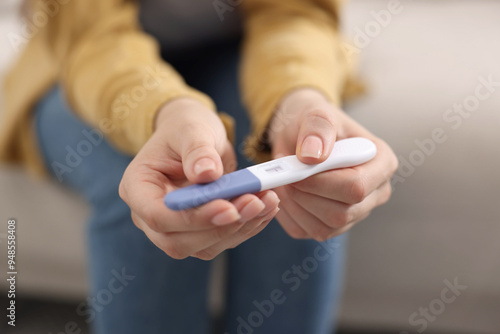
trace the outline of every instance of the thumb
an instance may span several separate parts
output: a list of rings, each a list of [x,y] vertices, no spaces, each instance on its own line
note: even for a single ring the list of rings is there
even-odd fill
[[[223,173],[223,167],[220,154],[216,148],[216,140],[213,135],[213,133],[207,133],[207,131],[200,131],[185,137],[190,138],[183,141],[181,153],[183,169],[187,179],[193,183],[204,183],[213,181],[219,178]]]
[[[309,164],[319,163],[325,161],[332,151],[336,138],[336,131],[334,118],[331,112],[320,110],[316,110],[304,113],[300,123],[297,141],[296,153],[300,161]]]

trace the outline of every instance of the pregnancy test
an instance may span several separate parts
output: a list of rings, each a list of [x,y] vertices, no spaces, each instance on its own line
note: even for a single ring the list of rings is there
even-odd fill
[[[170,192],[164,198],[164,202],[170,210],[182,210],[196,207],[216,199],[231,199],[247,193],[255,193],[300,181],[320,172],[359,165],[371,160],[376,155],[376,147],[373,142],[365,138],[356,137],[337,141],[330,155],[324,162],[317,164],[307,164],[300,162],[296,155],[287,156],[256,165],[224,175],[214,182],[193,185]]]

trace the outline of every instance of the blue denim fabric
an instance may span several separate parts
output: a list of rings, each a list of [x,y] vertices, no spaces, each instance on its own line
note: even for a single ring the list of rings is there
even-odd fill
[[[96,334],[132,334],[145,333],[202,334],[210,332],[210,314],[207,308],[207,285],[212,263],[192,258],[174,260],[155,247],[131,221],[129,207],[118,197],[118,186],[123,173],[132,158],[117,151],[95,131],[75,116],[64,101],[61,89],[56,86],[35,106],[36,130],[40,146],[45,162],[55,179],[72,188],[83,196],[93,209],[87,225],[87,235],[91,289],[88,300],[80,305],[77,312],[92,325]],[[249,333],[276,334],[331,334],[335,326],[335,317],[340,297],[344,263],[345,235],[322,243],[309,240],[295,240],[286,235],[277,221],[273,221],[263,232],[234,249],[227,251],[226,308],[223,324],[225,334]],[[237,123],[237,139],[240,144],[248,130],[248,121],[239,99],[236,75],[238,57],[236,44],[203,51],[202,56],[169,60],[185,78],[188,83],[210,95],[221,110],[233,115]],[[240,169],[249,164],[240,153],[238,147]],[[75,225],[81,222],[67,222]]]

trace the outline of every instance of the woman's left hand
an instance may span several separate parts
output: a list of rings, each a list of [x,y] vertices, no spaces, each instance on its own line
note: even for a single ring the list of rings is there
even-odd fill
[[[281,210],[277,215],[277,219],[289,235],[295,238],[311,238],[319,241],[323,241],[346,232],[356,223],[366,218],[374,208],[387,202],[391,195],[390,178],[397,169],[398,161],[392,149],[382,140],[371,133],[328,101],[320,92],[312,89],[299,89],[289,94],[283,99],[270,124],[269,135],[274,158],[296,154],[302,162],[310,164],[322,162],[329,156],[336,140],[352,137],[364,137],[373,141],[377,148],[377,155],[370,161],[359,166],[323,172],[296,183],[274,189],[281,200]]]

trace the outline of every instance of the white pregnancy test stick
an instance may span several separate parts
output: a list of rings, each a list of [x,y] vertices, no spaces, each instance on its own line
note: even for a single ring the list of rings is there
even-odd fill
[[[337,141],[329,157],[322,163],[310,165],[300,162],[295,155],[284,157],[253,166],[224,175],[216,181],[210,183],[193,185],[168,193],[163,200],[168,208],[174,210],[182,210],[196,207],[216,199],[230,199],[248,193],[253,193],[274,188],[299,181],[318,173],[329,170],[356,166],[371,160],[376,154],[376,145],[366,138],[354,137]]]

